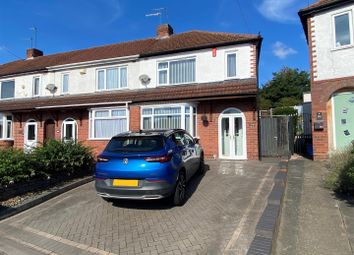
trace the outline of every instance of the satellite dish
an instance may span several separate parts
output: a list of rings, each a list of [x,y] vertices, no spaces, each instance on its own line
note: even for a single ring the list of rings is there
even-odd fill
[[[150,83],[151,79],[148,75],[144,74],[143,74],[139,76],[139,80],[141,81],[142,85],[148,85]]]
[[[57,90],[57,86],[56,88],[55,84],[48,84],[46,87],[46,88],[50,93],[54,95]]]

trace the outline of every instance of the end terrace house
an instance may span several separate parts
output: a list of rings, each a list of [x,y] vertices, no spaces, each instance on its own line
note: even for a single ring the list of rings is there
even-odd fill
[[[68,52],[48,55],[37,49],[28,49],[26,59],[0,65],[0,143],[1,147],[29,148],[42,145],[48,139],[76,140],[94,148],[98,154],[105,146],[111,137],[121,132],[148,129],[177,128],[186,129],[192,136],[200,138],[200,142],[204,147],[206,157],[211,158],[240,159],[258,159],[258,131],[257,108],[258,63],[262,39],[259,35],[253,35],[195,31],[174,34],[171,26],[165,23],[157,28],[156,37]]]
[[[313,138],[314,160],[320,160],[327,159],[330,152],[339,149],[343,149],[354,140],[354,36],[354,21],[353,17],[354,5],[354,0],[320,0],[301,10],[299,13],[308,43],[311,73],[312,114],[313,126]]]

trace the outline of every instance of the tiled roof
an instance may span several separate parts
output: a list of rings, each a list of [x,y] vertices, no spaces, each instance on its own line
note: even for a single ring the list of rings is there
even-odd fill
[[[261,40],[261,37],[257,35],[237,34],[199,31],[191,31],[183,33],[171,35],[170,37],[162,39],[153,38],[133,41],[120,43],[80,50],[43,56],[37,57],[27,60],[20,60],[0,65],[0,76],[12,75],[29,72],[44,71],[48,67],[97,60],[136,55],[147,56],[165,54],[173,52],[193,50],[194,49],[240,43]]]
[[[94,106],[97,104],[104,102],[117,102],[130,101],[133,103],[173,100],[188,100],[215,97],[224,98],[222,97],[239,96],[256,96],[257,92],[257,83],[256,79],[245,79],[241,80],[236,80],[218,83],[208,83],[170,86],[147,89],[130,90],[109,92],[100,92],[88,94],[59,96],[54,97],[23,99],[17,99],[2,101],[0,101],[0,111],[24,111],[33,110],[39,107],[62,107],[66,105],[69,106],[73,104],[77,105],[84,104],[86,108],[90,105]]]
[[[347,0],[320,0],[312,4],[307,7],[300,10],[300,12],[305,12],[309,11],[323,7],[332,5],[333,4],[342,3],[351,2]]]

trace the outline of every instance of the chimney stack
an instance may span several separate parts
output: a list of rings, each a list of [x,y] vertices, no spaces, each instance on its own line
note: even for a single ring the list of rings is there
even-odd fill
[[[173,33],[173,28],[168,24],[164,24],[160,25],[157,29],[157,38],[160,39],[166,38],[170,37]]]
[[[39,50],[35,48],[29,48],[31,49],[27,49],[26,52],[26,59],[32,59],[36,57],[43,56],[43,51]]]

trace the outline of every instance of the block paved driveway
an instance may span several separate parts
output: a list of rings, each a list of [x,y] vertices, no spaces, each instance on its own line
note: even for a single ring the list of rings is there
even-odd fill
[[[93,183],[89,183],[59,196],[31,209],[6,220],[0,222],[0,254],[104,254],[245,254],[253,238],[256,225],[265,206],[267,197],[271,190],[278,161],[259,162],[255,161],[241,162],[219,161],[208,161],[208,172],[203,176],[196,176],[190,181],[188,191],[189,199],[183,207],[171,207],[164,201],[130,201],[114,203],[107,203],[96,195]]]

